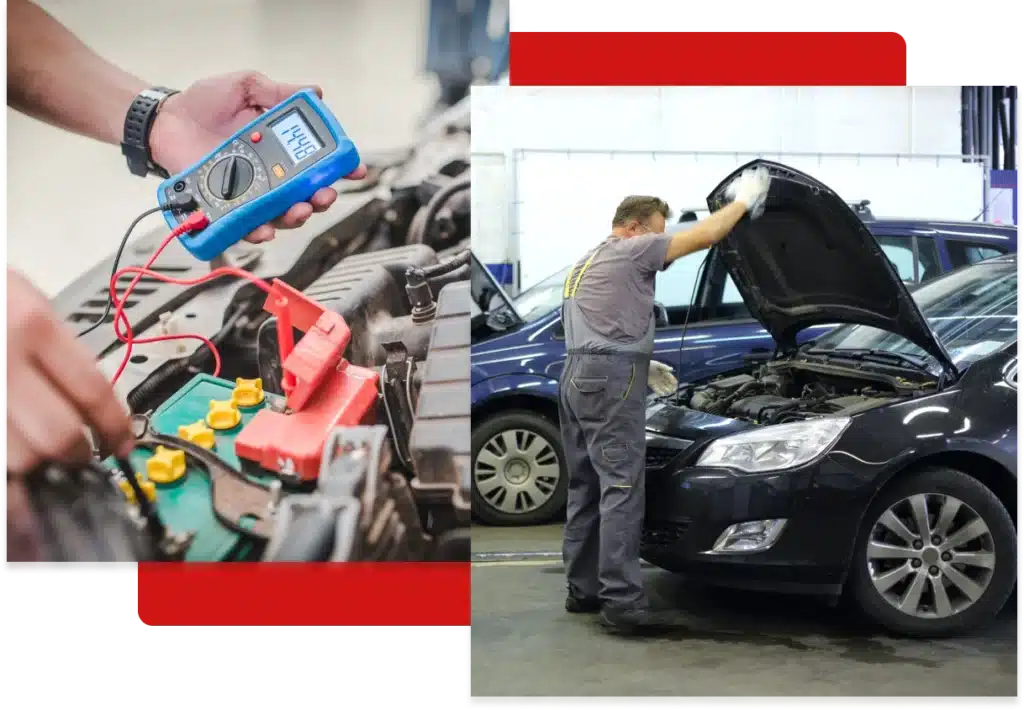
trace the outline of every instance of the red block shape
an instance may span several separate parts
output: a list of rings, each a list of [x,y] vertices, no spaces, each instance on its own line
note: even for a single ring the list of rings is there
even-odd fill
[[[235,451],[239,458],[256,463],[264,469],[294,475],[305,481],[317,480],[323,448],[328,435],[336,427],[367,425],[375,423],[375,406],[378,395],[378,372],[342,361],[338,368],[330,371],[301,411],[285,414],[266,409],[260,410],[235,438]],[[297,354],[305,341],[304,337],[292,355]]]
[[[515,32],[510,35],[510,84],[515,85],[558,86],[577,85],[632,86],[712,85],[733,86],[802,86],[819,85],[852,86],[906,85],[906,43],[902,36],[893,32],[845,33],[601,33]]]
[[[148,625],[155,626],[464,626],[470,624],[470,565],[466,563],[301,563],[152,563],[139,565],[139,618]]]

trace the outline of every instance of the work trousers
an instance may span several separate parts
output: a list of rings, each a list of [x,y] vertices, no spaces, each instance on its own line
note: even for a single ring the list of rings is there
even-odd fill
[[[584,598],[599,598],[608,606],[624,609],[646,608],[647,598],[643,587],[639,556],[644,510],[645,407],[649,356],[577,354],[570,354],[560,379],[559,416],[563,447],[569,477],[566,527],[563,544],[563,554],[570,595]]]

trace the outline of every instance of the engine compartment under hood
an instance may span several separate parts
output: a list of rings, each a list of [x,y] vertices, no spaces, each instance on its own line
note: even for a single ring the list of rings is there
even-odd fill
[[[727,202],[726,191],[732,180],[750,168],[767,168],[772,180],[763,215],[756,219],[744,218],[716,248],[752,315],[756,317],[786,353],[795,349],[797,333],[807,327],[832,323],[856,323],[875,327],[903,336],[939,360],[953,374],[957,370],[942,345],[938,342],[896,271],[866,226],[837,194],[813,178],[785,165],[758,159],[731,173],[708,197],[709,209],[718,210]]]
[[[897,372],[885,367],[864,368],[825,357],[797,357],[780,359],[723,375],[710,380],[682,385],[675,395],[657,400],[657,404],[648,409],[647,431],[696,442],[738,432],[752,427],[786,423],[826,416],[853,416],[875,408],[902,400],[934,393],[937,386],[935,379],[923,372],[915,376],[905,371]]]

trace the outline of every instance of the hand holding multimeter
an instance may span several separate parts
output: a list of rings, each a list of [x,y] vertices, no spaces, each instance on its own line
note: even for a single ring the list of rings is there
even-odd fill
[[[191,197],[209,220],[207,227],[181,237],[182,245],[199,260],[210,261],[260,226],[282,216],[292,205],[309,200],[316,191],[330,185],[356,170],[360,164],[359,154],[339,123],[314,90],[305,88],[254,119],[194,165],[162,182],[157,192],[160,205],[173,204]],[[187,215],[179,210],[164,210],[165,221],[173,229],[183,223]]]

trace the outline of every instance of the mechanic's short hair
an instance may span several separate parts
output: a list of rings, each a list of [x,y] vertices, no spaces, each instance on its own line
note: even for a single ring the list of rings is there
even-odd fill
[[[653,196],[641,196],[636,195],[625,197],[617,208],[613,220],[612,227],[626,226],[627,222],[634,220],[644,223],[655,214],[660,214],[667,220],[670,213],[669,205],[665,201]]]

